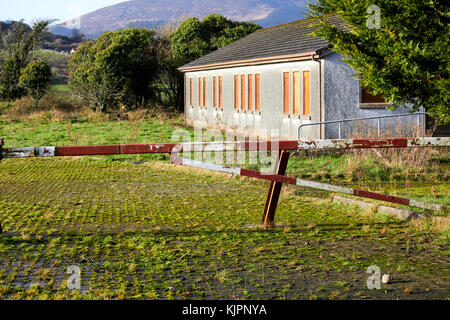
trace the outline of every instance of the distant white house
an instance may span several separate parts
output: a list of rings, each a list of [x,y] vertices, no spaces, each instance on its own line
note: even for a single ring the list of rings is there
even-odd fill
[[[389,105],[379,96],[373,96],[361,89],[359,81],[353,78],[354,70],[343,62],[340,55],[331,51],[329,42],[308,35],[313,31],[310,20],[301,20],[295,22],[261,30],[198,59],[179,68],[185,75],[185,118],[188,125],[198,122],[208,127],[226,127],[244,131],[250,129],[263,134],[268,131],[280,138],[296,138],[299,125],[313,122],[405,113],[405,109],[398,109],[393,112],[386,109]],[[306,127],[301,136],[314,139],[325,138],[338,138],[337,125]],[[402,123],[408,126],[417,125],[418,118],[396,118],[394,123]],[[329,20],[338,26],[342,26],[342,21],[337,17],[333,17]]]

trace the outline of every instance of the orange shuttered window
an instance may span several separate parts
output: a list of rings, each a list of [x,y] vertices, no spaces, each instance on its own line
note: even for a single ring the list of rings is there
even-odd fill
[[[213,77],[213,105],[216,109],[217,107],[217,77]]]
[[[303,74],[303,115],[305,115],[309,116],[311,113],[311,100],[310,91],[311,87],[310,80],[310,71],[304,71]]]
[[[245,110],[246,101],[245,92],[245,75],[241,75],[241,109],[244,110]]]
[[[239,78],[236,74],[236,76],[234,76],[234,108],[237,110],[239,107],[238,101],[239,93]]]
[[[203,79],[203,106],[206,107],[207,103],[207,79],[205,76]]]
[[[261,84],[260,80],[260,76],[261,75],[257,74],[255,76],[255,103],[256,111],[261,111],[261,107],[260,92],[260,88]]]
[[[190,78],[190,106],[193,106],[193,80],[194,79]]]
[[[300,72],[293,72],[293,113],[296,114],[300,114]]]
[[[223,78],[221,75],[219,78],[219,106],[222,110],[223,108],[223,92],[222,88],[223,84]]]
[[[201,107],[203,105],[202,100],[203,95],[202,92],[202,78],[198,78],[199,86],[198,90],[199,94],[198,106]]]
[[[248,75],[248,110],[252,110],[253,108],[253,75]]]
[[[283,100],[284,101],[283,106],[283,111],[285,114],[289,114],[290,112],[290,94],[289,96],[290,88],[290,76],[289,72],[285,72],[284,74],[283,72],[283,91],[284,95]]]

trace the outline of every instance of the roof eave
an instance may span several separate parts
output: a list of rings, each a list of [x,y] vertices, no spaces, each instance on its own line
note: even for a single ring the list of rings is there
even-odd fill
[[[183,66],[177,69],[181,72],[190,72],[211,70],[218,69],[230,68],[248,66],[286,62],[317,59],[322,58],[322,56],[319,49],[314,51],[311,51],[297,54],[293,54],[260,58],[244,60],[234,61],[219,63],[196,66],[188,67]]]

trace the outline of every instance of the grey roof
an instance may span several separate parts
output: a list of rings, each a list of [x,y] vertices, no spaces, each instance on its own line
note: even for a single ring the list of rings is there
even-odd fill
[[[294,54],[298,54],[315,51],[329,47],[329,43],[321,38],[308,36],[316,29],[310,25],[314,22],[310,19],[305,19],[269,28],[259,30],[243,38],[183,66],[180,69],[205,66],[213,64],[264,58]],[[343,21],[335,15],[327,18],[332,23],[341,28]]]

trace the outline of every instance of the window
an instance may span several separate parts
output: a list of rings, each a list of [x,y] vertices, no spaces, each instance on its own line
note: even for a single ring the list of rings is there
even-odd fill
[[[260,74],[256,74],[255,77],[255,101],[256,111],[261,111],[261,107],[260,90],[261,83],[260,78]]]
[[[248,110],[252,110],[253,108],[253,75],[249,74],[248,77]]]
[[[365,89],[363,87],[361,96],[362,98],[362,103],[386,103],[383,95],[381,94],[375,96],[370,93]]]
[[[199,90],[198,88],[199,95],[198,106],[201,107],[202,107],[203,103],[202,102],[203,93],[202,95],[202,78],[198,78]]]
[[[236,75],[234,77],[234,106],[235,110],[246,110],[251,111],[253,110],[260,111],[261,107],[261,78],[260,74],[249,74],[240,76]],[[239,95],[240,97],[240,103],[239,100]]]
[[[241,75],[241,109],[244,110],[246,109],[246,105],[245,88],[245,81],[246,77],[245,75]]]
[[[206,107],[207,105],[207,80],[205,76],[203,79],[203,107]]]
[[[234,76],[234,108],[237,110],[239,107],[238,96],[239,98],[239,76],[235,75],[237,76]]]
[[[223,86],[223,77],[221,76],[219,76],[219,108],[222,109],[223,109],[223,88],[222,90]]]
[[[293,113],[297,115],[301,114],[300,113],[300,72],[296,71],[298,72],[293,72]]]
[[[215,75],[213,78],[213,104],[214,108],[217,108],[218,103],[217,98],[218,98],[217,91],[217,78]]]
[[[198,106],[201,107],[206,107],[207,105],[207,78],[205,77],[199,77],[198,80],[199,89],[198,90],[199,95]]]
[[[302,73],[299,71],[295,71],[293,72],[283,72],[283,113],[297,115],[310,116],[311,112],[311,78],[310,71],[303,71]],[[290,101],[291,97],[291,89],[292,91],[292,102]],[[301,89],[302,83],[301,80],[303,80],[303,88]],[[302,89],[303,95],[303,100],[301,94]],[[293,85],[291,87],[291,80]],[[292,74],[292,81],[291,79]]]
[[[304,71],[303,74],[303,115],[308,116],[312,115],[311,114],[311,86],[311,82],[310,71]]]
[[[190,78],[190,106],[193,106],[193,78]]]
[[[283,75],[283,91],[284,97],[283,110],[285,114],[289,114],[290,112],[290,94],[289,96],[290,88],[290,73],[288,72],[284,72]]]
[[[218,108],[223,109],[223,77],[221,76],[214,76],[213,79],[213,104],[214,108]]]

